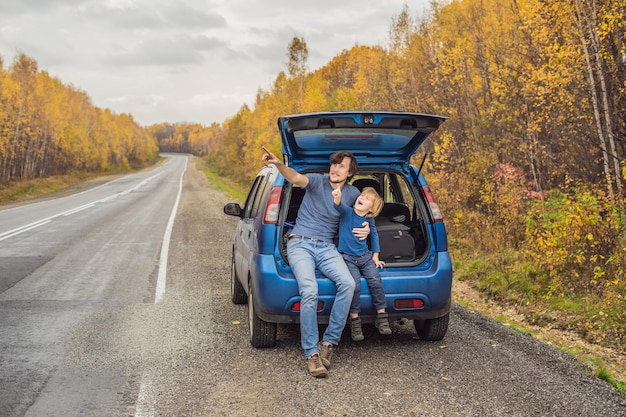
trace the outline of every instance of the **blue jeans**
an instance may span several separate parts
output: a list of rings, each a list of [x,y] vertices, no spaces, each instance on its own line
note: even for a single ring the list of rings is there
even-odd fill
[[[287,244],[287,253],[290,266],[297,280],[301,302],[300,319],[301,343],[306,358],[315,353],[319,353],[318,341],[320,342],[317,318],[318,289],[315,271],[317,269],[336,284],[336,296],[332,306],[328,325],[321,340],[337,345],[339,342],[347,320],[350,304],[354,291],[355,283],[341,255],[337,250],[334,244],[321,241],[298,237],[292,237]]]
[[[361,274],[365,277],[368,286],[372,297],[372,302],[376,310],[386,308],[386,301],[385,294],[380,275],[372,258],[372,252],[368,251],[360,256],[356,256],[345,254],[342,255],[355,281],[356,286],[350,309],[350,313],[358,313],[360,309]]]

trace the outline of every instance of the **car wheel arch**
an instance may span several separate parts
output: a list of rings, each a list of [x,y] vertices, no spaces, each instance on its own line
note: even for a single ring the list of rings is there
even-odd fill
[[[230,276],[231,284],[231,301],[235,304],[245,304],[247,301],[247,295],[246,290],[242,284],[236,270],[235,258],[235,254],[233,250],[233,253],[231,267],[231,278]]]

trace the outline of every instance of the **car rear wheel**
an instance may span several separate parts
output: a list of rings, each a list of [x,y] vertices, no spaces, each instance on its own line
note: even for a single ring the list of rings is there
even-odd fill
[[[447,314],[441,317],[433,319],[419,320],[414,321],[415,329],[420,339],[428,341],[437,341],[443,339],[447,332],[449,321],[449,312]]]
[[[252,287],[250,287],[248,295],[249,324],[250,330],[250,341],[252,346],[256,348],[264,348],[273,347],[276,342],[277,324],[264,321],[256,314],[254,306],[254,300]]]
[[[235,260],[233,255],[231,270],[231,299],[234,304],[245,304],[247,300],[247,295],[244,288],[241,283],[237,275],[235,267]]]

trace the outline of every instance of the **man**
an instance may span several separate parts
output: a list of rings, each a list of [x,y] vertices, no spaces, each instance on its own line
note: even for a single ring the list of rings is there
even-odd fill
[[[337,188],[342,189],[342,201],[351,207],[360,193],[358,189],[346,183],[357,171],[358,167],[356,159],[350,152],[336,152],[330,158],[329,175],[313,174],[302,174],[287,166],[266,148],[262,147],[264,152],[262,159],[264,165],[273,164],[288,182],[304,188],[306,192],[298,212],[296,223],[289,236],[287,251],[290,266],[298,283],[301,300],[300,320],[301,342],[307,361],[307,367],[310,374],[317,378],[327,377],[334,346],[338,345],[345,326],[355,287],[355,283],[341,255],[334,245],[333,240],[338,231],[339,213],[334,207],[332,191]],[[328,325],[320,342],[317,319],[317,308],[318,290],[315,272],[316,268],[335,283],[337,289]],[[363,240],[369,233],[369,226],[366,221],[363,228],[353,229],[353,233]]]

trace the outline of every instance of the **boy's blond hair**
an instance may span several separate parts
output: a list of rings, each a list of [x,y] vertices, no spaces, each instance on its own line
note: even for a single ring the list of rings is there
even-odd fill
[[[365,217],[375,218],[381,211],[384,203],[382,197],[378,193],[373,187],[364,187],[360,194],[367,197],[371,200],[373,204],[371,210]]]

